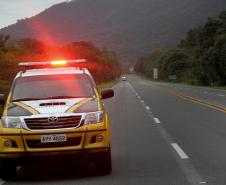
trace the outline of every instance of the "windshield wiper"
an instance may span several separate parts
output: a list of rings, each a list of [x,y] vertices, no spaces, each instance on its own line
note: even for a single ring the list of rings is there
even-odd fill
[[[13,102],[26,101],[32,101],[39,100],[43,100],[40,98],[22,98],[20,99],[15,99],[11,101]]]

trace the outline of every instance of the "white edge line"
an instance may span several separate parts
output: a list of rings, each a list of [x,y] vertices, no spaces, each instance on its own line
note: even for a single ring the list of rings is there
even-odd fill
[[[189,159],[189,158],[185,153],[180,147],[177,143],[173,143],[171,144],[172,146],[178,154],[179,155],[181,159]]]
[[[161,123],[159,119],[157,118],[153,118],[156,124],[157,122],[157,124]]]
[[[223,97],[226,95],[220,94],[218,94],[218,96]]]

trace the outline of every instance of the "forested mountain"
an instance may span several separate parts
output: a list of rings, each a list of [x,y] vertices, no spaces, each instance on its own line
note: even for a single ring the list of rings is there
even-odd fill
[[[48,43],[59,44],[63,44],[76,41],[90,41],[101,48],[107,47],[117,52],[122,60],[122,62],[126,62],[131,63],[135,62],[138,57],[143,55],[155,48],[161,47],[166,45],[170,46],[175,44],[184,37],[187,30],[197,26],[202,23],[210,16],[216,15],[226,8],[226,0],[74,0],[54,5],[37,15],[28,19],[20,20],[15,24],[2,29],[0,33],[10,34],[12,39],[19,39],[27,37],[34,38]]]

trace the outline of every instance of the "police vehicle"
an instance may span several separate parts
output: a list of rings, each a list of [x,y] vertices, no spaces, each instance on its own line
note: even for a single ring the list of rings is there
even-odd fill
[[[112,89],[107,89],[99,91],[90,73],[87,69],[77,67],[86,62],[82,59],[79,60],[42,62],[30,62],[20,63],[19,65],[22,70],[17,74],[13,83],[5,104],[3,115],[0,124],[0,177],[3,179],[10,179],[16,177],[17,173],[17,166],[27,164],[34,164],[36,161],[53,159],[56,164],[66,160],[70,161],[85,161],[94,163],[98,172],[103,175],[111,173],[112,168],[111,163],[110,131],[110,124],[108,115],[103,106],[102,100],[108,98],[113,97],[114,93]],[[0,97],[2,104],[4,100]]]

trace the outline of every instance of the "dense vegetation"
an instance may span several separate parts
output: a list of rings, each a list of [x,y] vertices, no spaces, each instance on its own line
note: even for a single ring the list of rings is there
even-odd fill
[[[88,42],[75,42],[62,46],[53,46],[47,45],[42,42],[33,39],[25,38],[10,44],[6,44],[10,36],[4,35],[0,35],[0,93],[7,93],[11,82],[15,76],[18,70],[18,62],[25,61],[43,61],[61,59],[69,59],[86,58],[88,62],[87,65],[94,77],[97,83],[101,83],[114,80],[120,75],[120,66],[118,62],[117,57],[115,53],[106,49],[102,50],[96,48],[92,43]]]
[[[150,54],[144,57],[140,58],[137,62],[135,66],[135,70],[139,73],[151,78],[153,77],[153,68],[159,68],[159,76],[160,80],[169,80],[169,76],[173,75],[177,77],[176,81],[182,82],[186,82],[199,85],[212,85],[217,86],[226,85],[226,10],[217,17],[207,19],[209,20],[205,24],[197,28],[190,30],[187,34],[186,38],[179,43],[177,47],[173,48],[164,48],[156,50]]]
[[[59,43],[66,43],[74,41],[88,40],[102,48],[106,47],[116,52],[124,64],[134,64],[139,56],[143,56],[148,52],[158,47],[168,46],[176,43],[180,39],[184,37],[186,32],[191,28],[203,23],[209,16],[213,16],[218,14],[226,8],[226,0],[97,0],[73,0],[57,4],[30,18],[26,18],[22,20],[18,20],[16,24],[11,25],[0,30],[0,33],[6,34],[10,34],[11,38],[17,40],[26,37],[34,38],[50,43],[53,39],[48,36],[54,37],[53,41]]]

